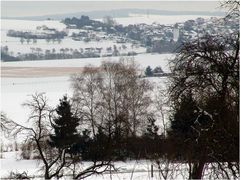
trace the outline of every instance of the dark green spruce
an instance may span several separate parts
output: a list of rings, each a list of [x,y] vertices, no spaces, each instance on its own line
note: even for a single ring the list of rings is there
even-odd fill
[[[53,147],[55,147],[59,149],[59,150],[68,149],[68,152],[70,152],[73,146],[77,141],[79,137],[78,133],[77,132],[77,127],[79,124],[79,118],[76,117],[71,111],[71,106],[70,102],[67,97],[68,96],[64,96],[63,99],[60,99],[60,104],[57,106],[56,111],[57,115],[53,120],[53,121],[52,125],[54,130],[54,133],[50,135],[50,139],[49,144]]]

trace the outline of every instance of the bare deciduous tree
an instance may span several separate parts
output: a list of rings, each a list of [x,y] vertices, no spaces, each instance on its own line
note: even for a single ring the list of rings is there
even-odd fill
[[[104,118],[113,123],[113,127],[120,129],[125,129],[128,135],[136,136],[141,130],[142,124],[143,126],[146,121],[150,111],[149,107],[151,100],[149,92],[150,92],[152,88],[150,84],[147,80],[138,78],[138,71],[139,69],[135,63],[135,62],[130,59],[121,59],[118,63],[110,62],[106,62],[102,64],[102,67],[104,75],[104,79],[102,83],[101,92],[105,108],[107,111],[108,117]],[[121,115],[120,121],[117,121]]]
[[[99,69],[92,67],[85,67],[83,73],[75,76],[72,79],[74,91],[73,97],[76,101],[78,105],[83,104],[81,111],[90,123],[94,134],[96,133],[96,126],[103,126],[109,135],[113,135],[115,130],[125,131],[125,135],[131,135],[135,136],[139,133],[142,126],[150,113],[148,113],[151,100],[149,92],[150,92],[152,88],[150,84],[147,80],[138,78],[138,66],[130,59],[126,60],[123,59],[118,62],[104,62]]]
[[[13,136],[16,138],[21,135],[25,142],[32,144],[36,147],[39,156],[43,163],[44,177],[46,179],[50,179],[54,177],[58,178],[67,174],[65,171],[71,170],[74,165],[81,165],[81,155],[74,156],[74,158],[69,156],[66,148],[59,149],[51,148],[47,140],[49,140],[49,136],[53,130],[52,125],[52,119],[54,115],[55,110],[50,108],[47,103],[47,99],[44,93],[37,93],[31,96],[32,99],[23,104],[24,106],[28,107],[31,111],[28,121],[28,126],[22,125],[14,121],[7,118],[1,113],[1,129],[9,136]],[[80,168],[80,172],[73,168],[73,178],[80,179],[90,176],[94,174],[100,174],[106,171],[110,168],[114,168],[110,161],[93,161],[92,164],[84,169]]]
[[[31,110],[31,114],[28,120],[29,126],[25,126],[18,123],[14,121],[9,119],[5,119],[4,124],[7,128],[12,130],[10,134],[14,136],[20,135],[25,138],[24,141],[33,142],[36,146],[40,157],[44,165],[44,176],[46,179],[50,179],[53,177],[57,177],[62,169],[64,168],[67,163],[65,157],[66,159],[66,150],[62,150],[61,152],[55,152],[50,149],[47,144],[47,139],[49,138],[49,134],[51,129],[49,129],[50,125],[50,119],[52,115],[52,110],[48,107],[47,102],[46,96],[42,93],[37,93],[31,96],[32,99],[23,104],[23,105],[27,107]]]
[[[191,96],[195,109],[192,113],[196,117],[194,121],[184,122],[190,125],[193,136],[189,137],[193,139],[192,144],[187,147],[194,152],[198,151],[199,158],[190,160],[193,164],[190,178],[201,178],[204,168],[204,164],[208,161],[233,163],[238,160],[238,142],[239,138],[238,134],[239,130],[238,125],[239,120],[238,117],[238,106],[239,96],[238,92],[239,86],[239,33],[233,33],[233,34],[222,36],[207,36],[193,42],[186,43],[173,61],[173,71],[174,75],[170,90],[172,101],[176,109],[181,109],[181,104],[183,101],[184,97],[190,97]],[[239,167],[235,167],[235,172],[231,175],[239,174]],[[189,139],[185,139],[181,143],[186,144],[190,142]],[[186,115],[190,110],[186,112],[186,110],[181,113]],[[175,122],[184,123],[179,121],[179,117]],[[189,153],[188,156],[194,158]],[[187,115],[184,119],[188,119]],[[185,134],[185,138],[189,135]]]
[[[227,14],[225,18],[239,18],[240,14],[240,4],[239,0],[226,0],[222,2],[221,3],[221,7],[228,9],[228,10]]]
[[[101,76],[99,73],[99,69],[91,66],[88,66],[84,68],[83,72],[79,74],[75,74],[75,75],[71,77],[72,82],[72,87],[74,91],[73,98],[74,106],[75,104],[76,113],[82,117],[84,121],[89,122],[94,136],[96,135],[96,129],[98,125],[97,121],[99,118],[98,114],[100,110],[100,103],[101,101],[99,95],[99,90],[98,85],[101,80]]]

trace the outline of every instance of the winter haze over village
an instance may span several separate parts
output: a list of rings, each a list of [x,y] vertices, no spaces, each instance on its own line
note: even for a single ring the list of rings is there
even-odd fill
[[[163,179],[239,179],[239,173],[239,68],[239,1],[235,0],[226,1],[35,1],[1,1],[1,106],[0,179],[85,179],[89,180],[118,179],[144,180]]]

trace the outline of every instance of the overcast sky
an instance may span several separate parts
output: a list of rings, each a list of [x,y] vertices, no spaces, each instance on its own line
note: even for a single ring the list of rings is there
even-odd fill
[[[166,1],[1,1],[1,13],[2,17],[16,17],[33,16],[37,16],[53,14],[59,14],[79,12],[87,11],[102,10],[109,10],[130,8],[141,9],[154,9],[161,10],[184,11],[219,11],[219,1],[176,1],[171,1]]]

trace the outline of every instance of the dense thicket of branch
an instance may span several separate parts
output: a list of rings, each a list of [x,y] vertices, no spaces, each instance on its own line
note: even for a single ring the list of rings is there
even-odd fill
[[[30,115],[28,121],[29,126],[25,126],[18,123],[8,118],[1,112],[1,130],[6,133],[6,135],[15,137],[16,139],[19,134],[24,138],[22,141],[32,143],[38,152],[39,157],[43,163],[44,177],[46,179],[50,179],[54,177],[60,177],[64,175],[63,170],[66,170],[73,166],[75,162],[73,157],[69,157],[68,146],[59,148],[60,149],[53,148],[48,144],[50,134],[53,130],[52,123],[53,114],[55,110],[50,108],[48,105],[46,96],[42,93],[37,93],[32,95],[30,100],[23,104],[31,110]],[[75,173],[76,178],[80,178],[83,176],[91,175],[95,173],[101,174],[108,169],[108,167],[112,166],[110,162],[102,161],[94,162],[91,166],[84,169]],[[77,161],[76,163],[80,164],[82,161]]]
[[[239,118],[238,120],[239,109],[239,33],[237,32],[229,35],[220,36],[206,36],[193,42],[189,42],[184,44],[180,52],[172,62],[172,70],[174,75],[170,89],[170,94],[174,111],[172,118],[172,124],[170,134],[175,140],[178,145],[180,150],[179,154],[183,155],[185,159],[191,162],[197,161],[203,165],[206,162],[211,161],[226,162],[230,163],[235,161],[239,162],[238,156],[239,150]],[[201,167],[195,163],[196,166],[192,168],[194,174]],[[235,169],[239,174],[239,166]]]
[[[229,9],[228,10],[227,14],[225,18],[239,18],[240,16],[240,1],[238,0],[225,0],[227,1],[223,1],[221,4],[221,7],[225,8]]]
[[[149,105],[151,101],[149,92],[151,91],[151,86],[148,81],[138,78],[138,68],[132,60],[123,60],[119,62],[104,62],[99,70],[93,67],[85,67],[84,72],[81,74],[72,77],[72,84],[74,91],[73,98],[77,108],[84,117],[85,122],[88,122],[94,135],[96,135],[96,130],[100,127],[111,136],[119,135],[124,136],[135,136],[141,133],[141,127],[146,121],[149,114]]]

